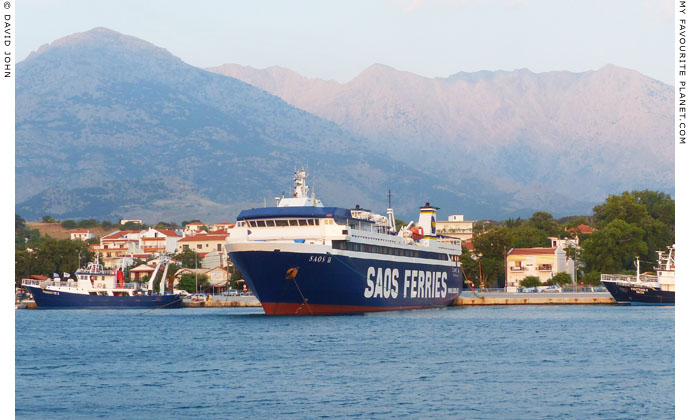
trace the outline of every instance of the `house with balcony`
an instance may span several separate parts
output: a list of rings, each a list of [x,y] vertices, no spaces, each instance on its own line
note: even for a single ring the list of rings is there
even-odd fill
[[[574,261],[568,258],[563,248],[559,246],[551,248],[514,248],[508,251],[506,258],[506,287],[518,287],[521,280],[529,276],[534,276],[539,278],[542,283],[546,282],[558,273],[565,272],[569,274],[574,282],[575,276],[575,266]]]
[[[100,240],[100,244],[91,246],[90,251],[100,253],[100,260],[105,268],[119,268],[124,257],[140,258],[145,257],[143,250],[139,246],[139,236],[141,231],[137,230],[126,230],[124,231],[116,231],[104,236]]]
[[[141,232],[139,240],[139,246],[146,254],[155,255],[159,255],[165,253],[172,253],[176,252],[178,241],[183,238],[181,234],[174,230],[165,229],[147,228],[149,229]]]

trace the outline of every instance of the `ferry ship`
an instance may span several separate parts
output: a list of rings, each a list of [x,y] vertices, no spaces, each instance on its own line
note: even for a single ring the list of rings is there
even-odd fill
[[[463,280],[460,265],[461,245],[439,241],[436,232],[436,208],[428,203],[421,207],[418,223],[411,222],[396,232],[394,213],[389,204],[386,217],[357,206],[353,208],[325,207],[322,202],[309,194],[306,171],[302,168],[294,173],[294,191],[291,197],[276,198],[277,206],[242,210],[238,216],[235,228],[230,231],[226,245],[229,256],[268,315],[306,315],[339,314],[440,307],[447,306],[461,293]]]
[[[122,269],[113,270],[104,268],[97,255],[96,261],[88,263],[86,268],[75,272],[76,281],[71,279],[63,280],[58,279],[52,280],[22,279],[22,286],[32,294],[38,309],[109,309],[132,308],[179,308],[182,304],[182,296],[164,293],[164,281],[161,281],[160,293],[156,294],[153,289],[154,280],[161,266],[166,266],[161,278],[165,278],[168,267],[169,259],[161,256],[161,263],[155,269],[146,289],[141,289],[138,283],[125,283]]]
[[[642,305],[675,305],[675,245],[669,246],[667,252],[657,251],[658,255],[656,274],[640,274],[639,265],[639,258],[636,259],[636,275],[601,274],[601,281],[610,293],[619,304]]]

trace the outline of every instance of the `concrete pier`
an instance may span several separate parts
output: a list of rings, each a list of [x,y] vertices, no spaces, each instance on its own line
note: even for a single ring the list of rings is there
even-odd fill
[[[212,296],[212,300],[201,301],[183,300],[183,307],[261,307],[261,305],[257,298],[253,296]]]
[[[562,305],[575,304],[579,305],[602,304],[616,304],[615,300],[608,292],[590,293],[513,293],[491,292],[464,292],[452,302],[451,306],[469,306],[492,305]]]

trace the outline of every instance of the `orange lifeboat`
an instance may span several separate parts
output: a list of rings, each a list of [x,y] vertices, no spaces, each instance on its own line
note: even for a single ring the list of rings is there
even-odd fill
[[[424,235],[423,229],[420,225],[419,227],[414,227],[410,228],[410,230],[412,234],[412,239],[417,240],[423,239]]]

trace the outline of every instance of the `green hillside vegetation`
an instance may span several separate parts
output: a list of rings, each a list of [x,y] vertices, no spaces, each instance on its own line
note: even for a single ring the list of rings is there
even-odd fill
[[[461,258],[466,276],[470,279],[484,280],[487,287],[503,287],[505,279],[505,256],[511,248],[550,247],[548,236],[575,237],[567,229],[583,224],[597,228],[591,235],[580,235],[581,253],[569,248],[565,250],[569,257],[576,259],[581,264],[578,280],[587,284],[599,284],[599,273],[621,273],[626,270],[633,270],[635,257],[640,256],[643,271],[652,270],[656,263],[656,251],[663,250],[675,241],[675,202],[668,194],[647,190],[622,193],[618,195],[610,195],[605,202],[593,208],[593,216],[571,216],[556,220],[547,212],[536,212],[528,219],[511,219],[501,222],[480,221],[475,224],[474,250],[475,260],[466,249]]]

